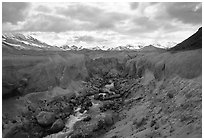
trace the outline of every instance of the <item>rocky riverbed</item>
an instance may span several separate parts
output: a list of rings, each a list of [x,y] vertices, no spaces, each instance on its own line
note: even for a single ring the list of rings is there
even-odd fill
[[[106,132],[116,120],[114,118],[118,115],[118,111],[123,103],[123,95],[122,88],[119,84],[119,80],[112,78],[104,80],[103,78],[93,78],[89,81],[85,83],[85,88],[72,96],[59,96],[53,99],[48,101],[44,99],[37,101],[35,104],[31,103],[28,104],[26,109],[19,118],[19,120],[13,120],[12,122],[4,115],[3,122],[3,128],[5,131],[4,137],[94,137],[101,134]]]
[[[35,137],[58,138],[104,137],[190,137],[200,137],[202,132],[201,131],[201,106],[202,96],[201,86],[197,81],[184,79],[177,77],[164,81],[157,82],[153,79],[146,83],[144,78],[123,78],[125,77],[103,78],[97,77],[85,82],[85,88],[79,92],[75,93],[71,97],[65,95],[57,97],[49,101],[43,100],[40,101],[36,104],[29,104],[26,111],[20,116],[20,120],[14,120],[8,124],[6,118],[4,118],[3,123],[4,137]],[[8,125],[12,126],[8,130]]]

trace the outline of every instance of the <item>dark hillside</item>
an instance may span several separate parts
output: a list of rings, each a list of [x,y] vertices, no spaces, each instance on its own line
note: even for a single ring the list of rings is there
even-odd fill
[[[202,48],[202,27],[200,27],[197,32],[182,42],[178,44],[174,47],[169,50],[171,51],[175,51],[190,50],[198,49]]]

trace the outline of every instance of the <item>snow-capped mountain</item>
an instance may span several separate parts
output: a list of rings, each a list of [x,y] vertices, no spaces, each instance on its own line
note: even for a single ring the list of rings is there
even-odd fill
[[[137,46],[130,45],[128,44],[129,45],[115,47],[110,48],[107,50],[114,50],[118,51],[127,50],[135,50],[140,48]]]
[[[166,49],[171,48],[177,45],[177,43],[175,42],[163,42],[159,43],[153,43],[152,45],[159,48],[163,48]]]
[[[65,51],[72,50],[77,51],[85,49],[88,50],[103,50],[114,51],[133,50],[139,50],[147,46],[149,46],[151,45],[157,48],[162,48],[167,49],[176,46],[177,43],[173,42],[166,42],[149,44],[149,45],[146,43],[137,42],[132,45],[132,44],[123,45],[110,47],[104,46],[98,46],[87,48],[89,47],[84,46],[68,45],[67,44],[57,47],[59,46],[52,46],[37,39],[33,37],[31,36],[33,35],[26,35],[22,33],[4,33],[2,36],[2,44],[12,47],[19,50],[23,49],[24,50],[44,50],[61,51]]]
[[[105,50],[104,47],[105,46],[99,47],[99,46],[87,48],[82,46],[79,47],[75,45],[63,45],[58,48],[60,48],[65,51],[69,50],[73,50],[78,51],[83,49],[94,50]]]
[[[92,50],[102,50],[102,47],[96,46],[97,47],[89,48]]]
[[[115,50],[119,51],[126,50],[141,50],[139,49],[143,50],[144,47],[145,49],[151,47],[158,48],[167,49],[175,46],[177,43],[173,42],[163,42],[165,43],[160,44],[162,43],[158,43],[148,44],[149,45],[142,43],[144,44],[140,43],[132,45],[128,44],[129,45],[115,47],[111,48],[108,48],[108,50]]]
[[[63,45],[58,48],[62,49],[64,51],[72,50],[79,51],[77,50],[82,50],[84,48],[81,46],[79,47],[75,45],[70,45],[72,46],[67,45]]]
[[[49,45],[36,39],[29,35],[25,35],[20,33],[4,33],[2,36],[2,44],[12,47],[16,48],[14,49],[22,50],[20,49],[29,50],[55,50],[53,51],[62,50],[58,48],[59,47]]]

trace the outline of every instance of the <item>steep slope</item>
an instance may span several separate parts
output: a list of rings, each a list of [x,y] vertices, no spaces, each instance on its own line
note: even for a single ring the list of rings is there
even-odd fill
[[[202,71],[202,51],[199,49],[195,50],[194,50],[176,53],[162,52],[164,53],[153,53],[139,54],[136,58],[128,60],[126,64],[126,71],[130,76],[137,77],[141,77],[145,75],[145,70],[149,70],[152,72],[156,79],[160,80],[164,78],[167,78],[174,75],[178,75],[184,78],[188,78],[190,79],[198,76],[201,75]]]
[[[29,35],[24,35],[20,33],[6,33],[2,35],[2,43],[6,48],[6,46],[8,47],[12,47],[18,50],[45,50],[60,51],[61,49],[57,48],[59,47],[49,45],[36,39]]]
[[[3,96],[9,94],[15,94],[16,92],[20,92],[20,94],[25,94],[36,91],[47,91],[50,87],[54,87],[59,86],[63,88],[67,88],[72,80],[82,80],[87,77],[87,73],[85,67],[84,55],[80,55],[70,54],[65,56],[61,55],[49,55],[43,54],[38,56],[20,55],[15,55],[17,56],[12,55],[12,57],[8,56],[3,57],[3,68],[2,72],[3,88]]]
[[[175,51],[190,50],[198,49],[202,48],[202,27],[200,27],[197,32],[182,42],[178,44],[174,47],[169,50],[171,51]]]
[[[107,138],[202,138],[202,84],[197,82],[193,80],[184,79],[179,77],[168,78],[165,82],[157,82],[154,78],[147,84],[140,82],[133,81],[131,85],[135,84],[130,91],[127,99],[125,99],[123,106],[118,116],[118,121],[113,125],[111,130],[104,134],[102,137]]]
[[[187,78],[191,79],[200,76],[202,73],[202,28],[200,28],[197,33],[196,33],[187,39],[185,40],[177,46],[173,48],[168,51],[160,49],[161,50],[159,50],[152,46],[146,48],[145,47],[143,51],[140,51],[141,53],[138,53],[137,57],[134,58],[127,61],[126,66],[126,71],[129,75],[133,76],[140,77],[144,76],[146,70],[150,70],[153,74],[155,78],[159,80],[174,76],[175,75],[179,75],[180,77]],[[172,53],[172,51],[176,51],[178,53]]]

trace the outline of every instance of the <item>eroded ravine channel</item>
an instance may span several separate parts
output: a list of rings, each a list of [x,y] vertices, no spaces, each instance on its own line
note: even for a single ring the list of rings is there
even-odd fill
[[[75,94],[71,97],[62,96],[50,101],[43,100],[36,105],[28,104],[28,111],[23,115],[27,121],[25,122],[17,123],[6,133],[5,137],[56,137],[95,137],[104,133],[113,125],[115,120],[113,116],[117,116],[117,112],[122,104],[122,94],[115,88],[116,82],[113,78],[109,80],[107,79],[103,80],[102,78],[97,79],[102,81],[99,89],[92,82],[87,82],[88,86],[90,87],[85,95],[81,94]],[[30,125],[35,128],[30,133],[27,125]],[[14,129],[17,132],[13,132]],[[95,133],[98,131],[100,133]],[[37,107],[37,109],[34,108]]]
[[[184,134],[185,130],[192,128],[192,135],[200,136],[201,106],[201,86],[192,80],[188,79],[184,79],[179,76],[167,79],[156,79],[155,74],[146,67],[136,68],[130,67],[135,65],[130,63],[129,69],[123,73],[119,72],[124,66],[114,60],[106,59],[108,60],[99,59],[86,64],[90,77],[83,81],[79,82],[70,82],[76,89],[81,89],[72,93],[68,89],[64,89],[60,87],[55,88],[51,91],[31,93],[23,97],[19,97],[18,102],[22,102],[23,105],[17,108],[22,111],[17,120],[13,119],[7,120],[7,116],[3,116],[3,137],[51,137],[55,138],[62,137],[69,137],[73,138],[80,137],[170,137],[180,135],[184,135],[188,136],[190,134]],[[70,76],[64,81],[63,80],[70,71],[77,75],[75,80],[80,80],[82,73],[74,66],[63,70],[63,76],[60,81],[67,82]],[[163,71],[159,71],[161,76],[163,75]],[[182,134],[175,133],[180,131]],[[25,105],[27,105],[23,108],[19,108]],[[74,73],[76,70],[79,74]],[[140,73],[139,77],[136,72]],[[191,90],[196,89],[195,92]]]

